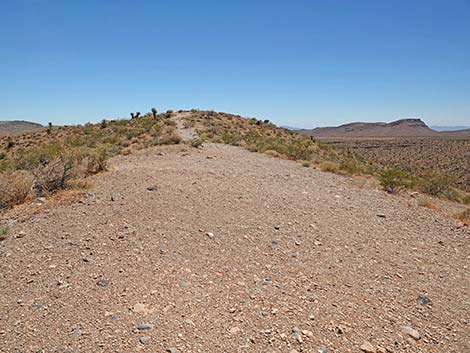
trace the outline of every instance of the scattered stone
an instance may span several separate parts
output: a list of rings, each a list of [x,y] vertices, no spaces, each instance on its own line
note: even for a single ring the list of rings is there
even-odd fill
[[[134,305],[132,311],[139,314],[144,314],[144,315],[148,314],[149,311],[148,306],[147,304],[138,303]]]
[[[170,348],[169,349],[168,347],[167,352],[172,353],[180,353],[180,351],[176,348],[172,347]]]
[[[214,237],[214,234],[211,232],[206,232],[205,235],[211,239],[215,238]]]
[[[360,346],[360,348],[363,352],[370,353],[376,353],[376,349],[370,342],[366,341]]]
[[[158,187],[157,185],[151,185],[146,188],[148,191],[155,191],[159,188]]]
[[[16,236],[16,238],[22,238],[26,236],[26,232],[22,231],[20,231]]]
[[[274,226],[275,231],[276,230],[279,230],[280,228],[280,226]]]
[[[303,335],[311,338],[313,337],[313,332],[308,330],[303,330],[301,331]]]
[[[380,353],[387,353],[387,350],[384,348],[380,346],[377,346],[377,352]]]
[[[231,313],[235,313],[236,309],[234,308],[230,308],[229,311]]]
[[[304,343],[303,342],[302,335],[301,337],[300,330],[296,327],[295,326],[292,330],[293,336],[297,341],[300,344]]]
[[[104,287],[108,286],[111,282],[110,280],[106,279],[100,279],[95,283],[98,285],[102,287]]]
[[[423,294],[421,295],[417,298],[417,303],[421,305],[426,305],[432,302],[431,301],[431,300],[428,295]]]
[[[328,348],[324,347],[320,347],[318,351],[320,353],[327,353],[329,352]]]
[[[141,336],[139,340],[141,344],[145,344],[150,341],[150,337],[148,336]]]
[[[336,331],[338,334],[344,334],[345,332],[345,331],[344,327],[340,326],[337,326]]]
[[[377,216],[377,217],[382,218],[386,218],[386,215],[382,213],[378,213]]]
[[[81,328],[75,328],[72,332],[72,336],[76,337],[80,337],[81,336],[83,332]]]
[[[404,334],[406,334],[413,338],[413,339],[418,340],[420,339],[420,335],[418,331],[414,329],[410,326],[403,326],[402,330]]]
[[[148,330],[153,329],[154,325],[150,323],[141,323],[143,324],[139,324],[137,327],[138,330]]]
[[[299,353],[296,349],[292,349],[292,351],[291,349],[289,353]]]
[[[241,331],[242,330],[238,327],[232,327],[229,332],[230,332],[230,334],[234,335],[240,333]]]

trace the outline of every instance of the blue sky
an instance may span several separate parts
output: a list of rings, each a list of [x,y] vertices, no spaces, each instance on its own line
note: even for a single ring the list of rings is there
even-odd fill
[[[116,117],[127,117],[130,111],[147,111],[154,106],[159,110],[201,108],[271,119],[277,123],[306,127],[333,125],[353,121],[388,121],[403,117],[418,116],[431,125],[470,125],[470,1],[370,0],[215,1],[149,0],[0,0],[0,51],[0,119],[25,119],[46,123],[62,124],[81,123]]]

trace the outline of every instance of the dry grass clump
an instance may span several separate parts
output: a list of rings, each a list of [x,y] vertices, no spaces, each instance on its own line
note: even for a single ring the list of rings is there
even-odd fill
[[[0,241],[2,241],[6,239],[8,235],[9,231],[9,227],[4,225],[0,225]]]
[[[0,175],[0,209],[6,207],[20,204],[27,200],[31,193],[32,188],[34,179],[30,174],[25,171],[12,171],[10,170],[5,172]]]
[[[318,164],[318,168],[323,171],[328,172],[339,174],[342,174],[339,165],[336,163],[328,161],[326,161]]]
[[[458,220],[465,224],[469,225],[470,223],[470,208],[466,208],[464,211],[454,214],[453,217]]]
[[[419,199],[417,203],[419,206],[427,208],[433,210],[438,210],[439,208],[437,204],[428,199]]]

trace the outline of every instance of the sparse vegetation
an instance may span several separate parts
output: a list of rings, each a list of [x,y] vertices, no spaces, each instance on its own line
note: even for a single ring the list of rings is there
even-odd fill
[[[177,133],[173,121],[153,118],[152,112],[142,117],[137,112],[132,120],[104,120],[98,124],[87,124],[83,126],[62,127],[10,137],[0,138],[0,150],[2,154],[0,161],[0,209],[20,204],[30,197],[53,194],[61,190],[70,188],[72,184],[77,184],[77,180],[106,170],[108,157],[123,153],[127,154],[134,150],[162,144],[176,144],[181,142],[181,138]]]
[[[9,227],[4,225],[0,225],[0,241],[2,241],[6,239],[8,235],[9,231]]]

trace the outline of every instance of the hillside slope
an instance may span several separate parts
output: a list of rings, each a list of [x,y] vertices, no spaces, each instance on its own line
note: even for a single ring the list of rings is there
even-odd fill
[[[39,130],[44,129],[44,126],[36,123],[25,121],[0,121],[0,136],[13,135],[21,134],[22,133],[31,132]]]
[[[394,137],[428,137],[451,136],[470,136],[470,130],[452,131],[436,131],[430,128],[420,119],[403,119],[388,123],[380,122],[375,123],[355,122],[342,125],[335,127],[321,127],[310,130],[298,130],[299,133],[312,136],[319,138],[336,138],[343,137],[354,138],[352,137],[361,138]]]
[[[0,312],[0,334],[3,352],[134,352],[319,352],[358,352],[365,341],[393,352],[470,352],[469,330],[470,292],[468,257],[470,246],[468,228],[459,228],[455,222],[416,205],[412,200],[390,196],[379,190],[361,190],[349,178],[301,167],[298,163],[255,153],[227,145],[208,144],[202,149],[180,146],[152,148],[113,158],[110,172],[92,177],[95,187],[79,202],[54,206],[52,201],[36,205],[32,217],[22,208],[10,210],[2,219],[12,227],[9,237],[0,244]],[[420,338],[415,340],[403,332],[403,326],[411,326],[419,332]],[[418,305],[417,297],[426,294],[433,302]]]

